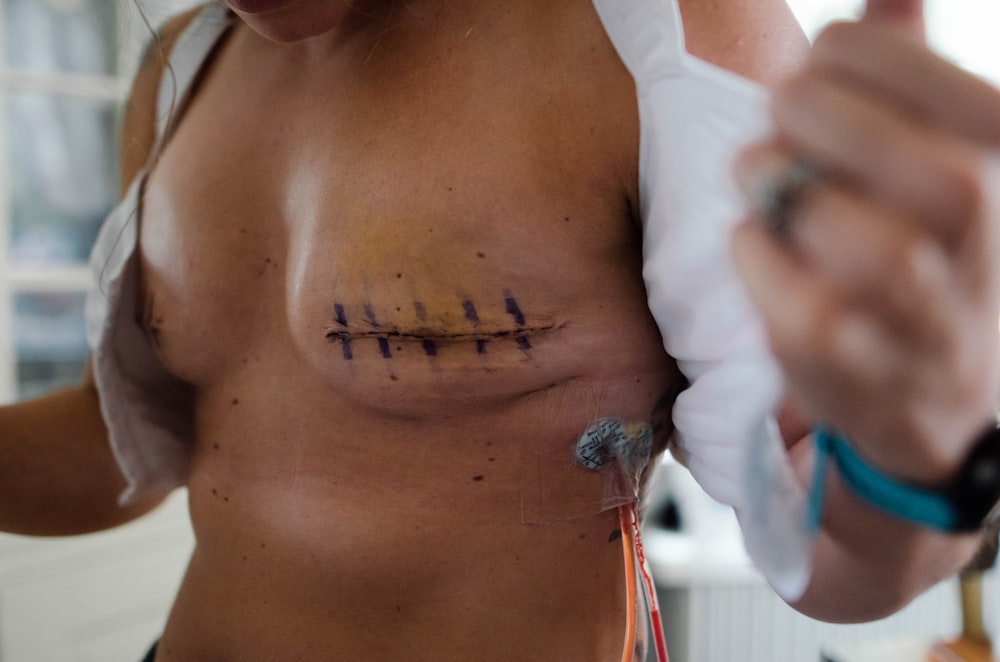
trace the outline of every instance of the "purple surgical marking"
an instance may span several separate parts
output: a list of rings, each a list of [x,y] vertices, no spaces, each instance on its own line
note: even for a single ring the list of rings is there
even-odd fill
[[[526,323],[526,319],[517,302],[510,292],[505,293],[506,312],[512,316],[513,316],[516,323],[519,327],[524,327]]]
[[[353,359],[352,343],[350,337],[345,334],[338,334],[341,340],[343,357],[344,359],[349,361]]]
[[[462,304],[465,314],[466,319],[475,325],[479,325],[479,317],[473,301],[465,300]]]
[[[347,326],[348,322],[346,317],[345,310],[344,306],[338,303],[334,305],[334,308],[336,320],[337,323],[343,326]]]
[[[341,341],[344,360],[354,360],[353,341],[361,339],[375,339],[382,359],[394,359],[392,345],[402,339],[419,341],[425,356],[438,357],[440,343],[472,341],[477,354],[486,355],[491,342],[500,339],[513,339],[521,351],[533,350],[532,336],[551,329],[551,325],[534,328],[527,327],[526,318],[517,301],[510,291],[504,291],[505,310],[513,319],[518,328],[486,331],[479,331],[481,321],[475,304],[470,299],[462,299],[461,304],[466,320],[477,328],[477,333],[450,333],[428,336],[426,332],[410,332],[392,328],[387,329],[379,322],[374,304],[362,303],[365,320],[370,329],[351,329],[345,305],[334,303],[335,326],[327,330],[327,338]],[[428,315],[425,303],[414,300],[413,305],[416,316],[422,322],[427,320]],[[396,352],[403,351],[398,346]]]
[[[332,338],[371,339],[383,338],[389,340],[419,340],[432,339],[445,342],[480,341],[489,342],[499,339],[512,338],[519,336],[527,338],[550,330],[555,327],[550,325],[536,328],[524,328],[516,330],[504,330],[475,333],[444,333],[432,335],[394,330],[352,331],[328,330],[325,337]]]
[[[345,333],[331,333],[328,337],[337,337],[341,340],[343,360],[353,360],[353,354],[350,337]],[[344,306],[342,304],[336,303],[334,307],[336,322],[345,328],[348,324]]]
[[[372,326],[376,328],[380,327],[373,306],[369,303],[365,303],[364,306],[365,315],[367,320]]]

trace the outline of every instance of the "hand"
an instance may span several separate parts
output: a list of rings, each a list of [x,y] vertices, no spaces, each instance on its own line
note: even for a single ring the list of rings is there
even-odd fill
[[[734,254],[749,291],[765,320],[774,352],[786,371],[790,395],[810,420],[833,426],[849,435],[869,461],[896,477],[935,484],[952,475],[975,437],[995,414],[1000,382],[1000,91],[936,57],[924,45],[920,0],[871,0],[860,23],[835,25],[819,37],[807,68],[776,91],[773,106],[775,136],[768,142],[750,147],[737,166],[737,177],[748,192],[790,163],[802,161],[816,167],[823,177],[806,186],[791,212],[790,235],[778,238],[753,217],[739,227],[734,238]]]

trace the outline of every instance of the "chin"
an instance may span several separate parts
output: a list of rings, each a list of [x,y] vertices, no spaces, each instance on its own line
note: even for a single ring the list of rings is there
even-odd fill
[[[350,10],[350,5],[339,1],[325,0],[221,0],[224,4],[237,14],[245,24],[266,39],[280,43],[293,43],[321,35],[334,30],[345,20],[345,16]]]
[[[259,15],[267,15],[283,9],[289,5],[295,4],[297,0],[222,0],[222,3],[245,18],[248,16]]]
[[[243,21],[255,32],[266,39],[276,43],[289,44],[303,41],[320,35],[328,31],[320,28],[311,29],[307,27],[297,26],[293,27],[289,26],[276,25],[272,22],[265,22],[244,18]]]

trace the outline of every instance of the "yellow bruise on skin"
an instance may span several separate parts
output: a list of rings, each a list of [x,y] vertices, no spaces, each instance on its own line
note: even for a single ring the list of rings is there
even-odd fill
[[[486,295],[471,296],[463,290],[463,284],[474,283],[480,291],[484,284],[481,277],[483,246],[465,246],[454,236],[447,220],[436,223],[427,220],[405,221],[373,217],[360,224],[356,239],[351,239],[352,250],[341,258],[341,273],[364,274],[362,288],[351,288],[358,292],[363,291],[376,312],[380,325],[410,335],[417,335],[430,338],[461,334],[487,334],[517,329],[506,312],[502,287],[490,288]],[[466,300],[473,300],[480,318],[478,325],[467,319],[462,303]],[[351,328],[365,318],[359,304],[349,319]],[[414,302],[422,304],[423,318]]]

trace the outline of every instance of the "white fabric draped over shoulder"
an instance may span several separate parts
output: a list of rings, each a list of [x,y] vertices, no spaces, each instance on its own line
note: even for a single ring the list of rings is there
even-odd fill
[[[644,277],[649,303],[667,349],[691,384],[677,399],[674,409],[676,455],[710,496],[735,508],[750,556],[779,594],[792,601],[803,593],[810,577],[813,536],[806,529],[805,492],[792,471],[773,414],[784,391],[780,370],[768,350],[763,328],[747,297],[730,258],[730,231],[743,215],[742,203],[731,177],[731,164],[740,147],[767,133],[766,92],[753,83],[687,54],[677,0],[594,0],[611,41],[635,80],[641,124],[639,195],[643,234]]]
[[[143,170],[105,221],[92,250],[90,264],[93,276],[85,307],[87,338],[92,354],[92,367],[112,450],[128,484],[119,501],[125,505],[185,484],[192,447],[190,411],[184,386],[166,372],[154,354],[140,324],[137,253],[142,195],[147,172]],[[158,95],[157,146],[153,149],[153,159],[176,107],[182,101],[212,49],[230,24],[224,4],[214,3],[203,9],[182,35],[171,53],[169,74],[164,74]]]

